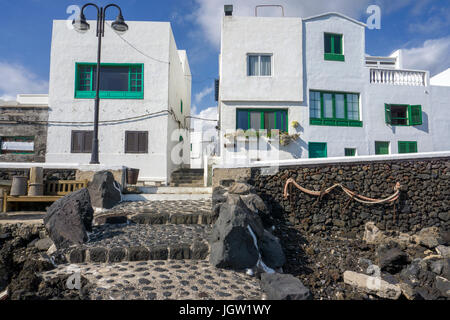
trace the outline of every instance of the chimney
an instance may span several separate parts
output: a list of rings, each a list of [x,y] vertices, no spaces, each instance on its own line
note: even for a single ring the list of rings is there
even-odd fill
[[[233,5],[224,5],[225,16],[232,16],[233,10]]]

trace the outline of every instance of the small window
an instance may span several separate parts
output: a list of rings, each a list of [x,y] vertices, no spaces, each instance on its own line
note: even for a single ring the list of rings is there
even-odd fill
[[[417,142],[415,141],[399,141],[398,144],[398,153],[402,154],[405,153],[417,153],[418,151],[417,146]]]
[[[126,131],[125,134],[125,153],[148,153],[148,132],[146,131]]]
[[[184,101],[180,100],[180,106],[181,114],[183,114],[183,102]]]
[[[72,131],[71,138],[71,153],[92,153],[93,132],[94,131]]]
[[[324,49],[325,57],[324,55],[325,60],[338,61],[345,61],[345,58],[343,54],[343,35],[339,34],[324,33]]]
[[[143,64],[113,64],[109,63],[101,65],[100,80],[100,98],[107,99],[143,99]],[[94,63],[76,63],[76,69],[75,98],[95,98],[96,93],[97,75],[97,65]]]
[[[356,156],[356,149],[354,148],[345,148],[345,156],[348,157]]]
[[[375,144],[375,154],[378,155],[385,155],[389,154],[389,142],[380,141],[376,141]]]
[[[15,137],[0,137],[0,154],[34,154],[34,137],[22,137],[19,136]]]
[[[272,56],[270,55],[248,55],[248,66],[247,71],[248,69],[247,75],[250,76],[271,76],[272,66],[271,62]]]
[[[315,142],[309,142],[308,146],[309,152],[309,158],[326,158],[327,156],[327,143]]]
[[[405,126],[422,125],[422,110],[420,105],[403,105],[385,104],[385,119],[386,123],[395,126]]]

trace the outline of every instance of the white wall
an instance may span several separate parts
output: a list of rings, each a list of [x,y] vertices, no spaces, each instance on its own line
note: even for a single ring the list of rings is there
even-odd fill
[[[223,16],[222,27],[220,83],[221,88],[220,95],[220,101],[303,101],[302,83],[303,75],[302,60],[298,58],[302,56],[302,29],[301,18],[283,18]],[[272,54],[272,77],[247,77],[247,57],[249,53]]]
[[[432,125],[433,141],[433,150],[438,151],[450,151],[450,87],[436,86],[431,86],[431,96],[432,112],[430,121]]]
[[[140,53],[124,41],[107,25],[102,46],[102,63],[144,63],[144,99],[101,99],[99,120],[121,119],[166,110],[169,106],[169,65],[171,40],[172,36],[170,24],[166,22],[146,22],[126,21],[130,28],[122,37],[145,54]],[[56,20],[53,25],[49,93],[49,121],[93,121],[94,107],[94,99],[75,99],[75,62],[97,62],[97,38],[95,34],[95,21],[89,21],[92,30],[82,34],[68,28],[66,20]],[[122,165],[141,169],[139,180],[167,180],[168,164],[167,156],[168,116],[163,114],[136,121],[131,121],[113,125],[100,125],[99,130],[100,163],[110,165]],[[59,125],[51,124],[48,129],[47,162],[90,163],[90,154],[71,154],[71,130],[93,130],[93,125]],[[124,154],[125,130],[149,131],[149,154]]]

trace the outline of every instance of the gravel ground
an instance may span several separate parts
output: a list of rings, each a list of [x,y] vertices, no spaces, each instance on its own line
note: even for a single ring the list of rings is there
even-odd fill
[[[342,234],[334,232],[311,233],[302,229],[280,223],[275,233],[281,239],[287,258],[287,262],[283,268],[285,273],[290,273],[299,278],[310,290],[315,300],[325,299],[330,300],[374,299],[376,298],[360,292],[345,284],[343,280],[343,273],[347,270],[364,273],[366,272],[368,265],[367,261],[375,262],[375,247],[367,244],[361,239],[361,235],[351,234]]]
[[[113,264],[94,264],[60,265],[55,269],[41,274],[46,280],[60,276],[72,274],[79,268],[81,276],[87,279],[93,286],[89,293],[91,300],[134,300],[138,299],[153,300],[174,299],[179,300],[260,300],[262,296],[259,280],[242,273],[214,268],[206,261],[180,260],[162,261],[128,262]]]

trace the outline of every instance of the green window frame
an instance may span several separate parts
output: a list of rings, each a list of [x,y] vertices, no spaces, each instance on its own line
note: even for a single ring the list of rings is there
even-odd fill
[[[181,114],[183,114],[183,102],[184,101],[180,100],[180,106]]]
[[[345,148],[345,156],[348,157],[352,156],[356,156],[356,148]]]
[[[386,124],[394,126],[410,126],[421,125],[423,124],[422,115],[422,105],[394,104],[385,104],[385,120]],[[394,117],[392,113],[393,107],[405,107],[405,117]],[[404,120],[405,124],[400,124],[397,122]]]
[[[128,91],[100,91],[100,99],[144,99],[144,64],[140,63],[102,63],[100,67],[128,67]],[[96,92],[94,89],[94,81],[95,75],[94,75],[97,65],[96,63],[83,63],[75,63],[75,99],[91,99],[95,98]]]
[[[308,150],[309,158],[327,158],[327,143],[321,142],[309,142],[308,145]]]
[[[389,150],[390,142],[386,141],[375,141],[375,154],[378,155],[387,155],[389,154]]]
[[[310,125],[335,126],[358,127],[363,127],[363,123],[360,119],[359,102],[360,93],[323,91],[310,90]],[[327,109],[327,102],[331,102],[331,109]],[[328,96],[332,100],[327,100]]]
[[[248,130],[251,129],[258,130],[262,130],[267,129],[268,125],[266,124],[271,121],[274,125],[274,129],[278,129],[282,132],[288,132],[288,110],[284,109],[236,109],[236,129]],[[257,121],[259,125],[258,127],[252,126],[252,119]],[[240,119],[244,119],[243,121],[239,121]]]
[[[345,57],[343,53],[344,50],[343,45],[343,35],[341,34],[328,33],[324,33],[324,59],[330,61],[339,61],[343,62],[345,61]]]
[[[408,153],[417,153],[418,151],[417,145],[417,141],[398,141],[398,152],[399,154]]]

